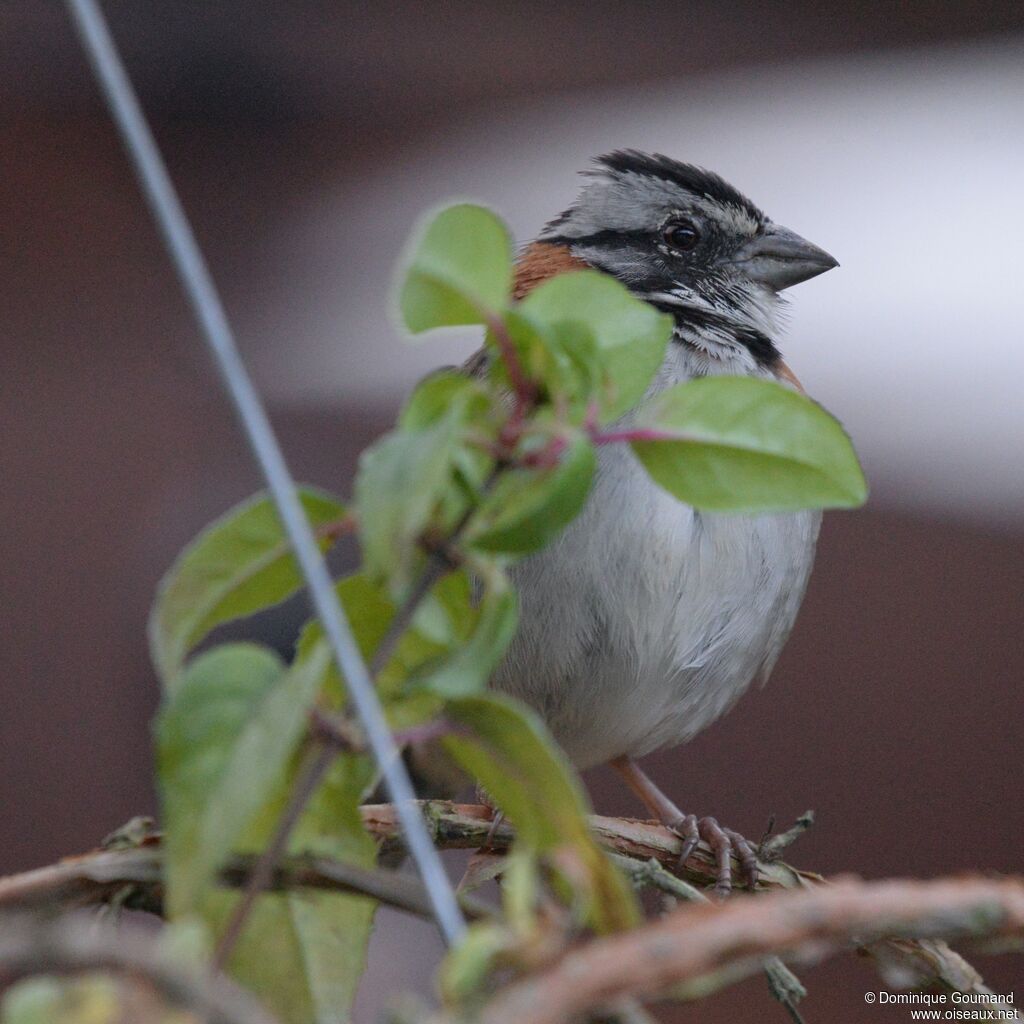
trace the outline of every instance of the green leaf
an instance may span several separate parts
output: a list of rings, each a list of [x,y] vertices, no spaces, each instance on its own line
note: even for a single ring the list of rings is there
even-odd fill
[[[294,888],[283,894],[265,894],[259,898],[228,965],[233,976],[256,993],[281,1021],[291,1024],[346,1024],[364,963],[376,903],[365,897]],[[335,761],[324,782],[310,802],[289,842],[289,854],[323,856],[368,867],[375,861],[375,845],[363,827],[358,807],[375,775],[367,758],[344,754]],[[280,789],[239,845],[241,852],[257,852],[265,846],[282,809],[288,790]],[[221,891],[208,893],[201,909],[216,933],[222,932],[239,895]]]
[[[465,570],[451,572],[440,579],[424,597],[416,611],[413,621],[414,628],[426,638],[443,648],[450,648],[463,642],[472,632],[476,617],[472,599],[472,584]]]
[[[855,507],[866,501],[867,485],[850,440],[838,421],[812,400],[777,383],[742,377],[713,377],[693,380],[664,391],[637,414],[635,427],[663,433],[663,440],[632,441],[632,448],[653,479],[676,497],[700,509],[712,511],[764,512],[826,507]]]
[[[472,631],[466,640],[456,647],[451,655],[438,663],[428,665],[424,671],[416,676],[416,681],[430,692],[443,697],[461,697],[479,692],[486,686],[491,674],[503,656],[515,633],[517,622],[517,602],[515,592],[504,575],[496,573],[485,590],[477,608],[467,611],[462,620],[472,622]]]
[[[328,668],[328,652],[324,644],[306,660],[289,669],[269,650],[250,644],[224,645],[198,657],[187,669],[177,689],[162,710],[157,721],[158,770],[166,832],[168,903],[172,916],[179,917],[196,908],[204,891],[272,793],[283,784],[290,762],[306,726],[308,712]]]
[[[308,711],[329,665],[326,646],[319,642],[289,669],[270,652],[251,645],[227,645],[200,656],[190,666],[158,722],[160,782],[164,809],[168,912],[173,920],[190,920],[198,913],[215,935],[222,932],[239,895],[216,888],[215,873],[230,853],[258,853],[265,848],[289,796],[295,771],[296,749],[305,729]],[[365,957],[374,904],[365,897],[292,889],[286,893],[260,896],[229,964],[232,973],[255,992],[288,1024],[339,1024],[346,1020]],[[289,853],[319,855],[366,865],[374,863],[375,846],[363,827],[357,807],[374,775],[367,758],[343,754],[334,764],[302,815],[289,843]]]
[[[382,588],[361,574],[354,574],[337,582],[335,588],[363,658],[366,662],[370,662],[383,639],[397,608]],[[431,636],[421,625],[421,617],[417,615],[412,627],[400,638],[393,655],[378,674],[376,685],[383,700],[388,701],[404,691],[404,684],[414,670],[425,662],[443,655],[450,644]],[[318,620],[311,620],[302,629],[296,649],[296,663],[309,658],[323,641],[323,630]],[[324,686],[325,692],[337,709],[346,704],[345,685],[333,660],[327,669]],[[454,627],[443,627],[436,617],[429,624],[437,629]],[[436,614],[443,613],[431,603],[430,608]]]
[[[572,860],[579,876],[585,879],[588,915],[594,927],[601,932],[628,927],[638,921],[638,910],[631,888],[595,844],[587,825],[588,806],[580,781],[538,717],[532,711],[502,695],[489,693],[448,701],[445,715],[464,729],[443,739],[444,748],[478,781],[518,830],[519,840],[539,851]]]
[[[506,227],[494,213],[480,206],[464,204],[442,209],[427,225],[415,242],[405,280],[400,290],[399,305],[406,327],[415,333],[443,326],[485,323],[488,315],[498,313],[508,303],[512,282],[512,242]]]
[[[407,431],[414,431],[433,426],[451,416],[453,408],[460,412],[455,418],[461,421],[469,418],[469,406],[478,415],[488,412],[491,403],[486,391],[478,380],[456,371],[444,370],[433,373],[419,382],[402,409],[398,422],[400,429]]]
[[[149,637],[152,657],[165,688],[173,685],[190,651],[218,625],[254,613],[286,599],[302,585],[302,579],[272,501],[259,494],[236,507],[205,529],[182,553],[161,582],[149,622]],[[315,531],[342,518],[345,509],[336,499],[307,487],[300,492],[300,499]],[[325,550],[334,541],[322,535],[321,545]]]
[[[444,370],[430,375],[419,383],[407,401],[399,417],[399,428],[403,431],[415,431],[437,426],[445,420],[454,429],[470,429],[477,438],[495,442],[501,421],[496,414],[499,410],[483,382],[461,372]],[[453,485],[442,497],[442,512],[438,519],[445,523],[455,522],[464,510],[466,500],[480,489],[492,470],[494,458],[476,445],[460,444],[452,448]]]
[[[555,466],[545,469],[517,469],[503,473],[473,518],[473,525],[466,542],[479,550],[522,555],[541,549],[557,536],[580,512],[588,496],[596,467],[596,456],[589,438],[579,432],[568,435],[568,446]]]
[[[457,439],[457,422],[453,414],[422,430],[392,432],[363,453],[355,486],[355,495],[365,570],[373,580],[389,582],[391,593],[399,595],[411,584],[414,567],[422,560],[418,542],[450,485],[450,470]]]
[[[644,395],[654,375],[663,361],[673,326],[672,318],[632,295],[623,285],[610,276],[594,270],[583,270],[558,275],[531,291],[518,307],[520,313],[540,323],[554,326],[566,321],[583,324],[593,336],[609,382],[601,403],[601,420],[607,421],[615,419],[634,407]]]
[[[579,321],[566,319],[550,322],[532,316],[520,305],[505,312],[503,319],[506,331],[526,376],[540,386],[541,393],[551,403],[571,407],[582,423],[591,398],[607,381],[603,357],[589,328]],[[501,387],[511,388],[506,365],[500,354],[498,343],[493,330],[486,334],[487,343],[495,352],[488,365],[488,376]]]
[[[138,1012],[138,997],[125,979],[97,973],[90,973],[78,977],[32,976],[13,985],[4,993],[0,1007],[0,1023],[5,1024],[119,1024],[134,1015],[132,1007]],[[146,1020],[156,1024],[171,1024],[182,1021],[180,1009],[162,1004],[161,999],[154,993],[152,1004],[147,1006]]]
[[[461,941],[449,951],[442,964],[438,979],[441,995],[446,1005],[458,1005],[486,993],[485,983],[495,966],[514,948],[515,940],[510,930],[501,923],[481,922],[473,925]]]

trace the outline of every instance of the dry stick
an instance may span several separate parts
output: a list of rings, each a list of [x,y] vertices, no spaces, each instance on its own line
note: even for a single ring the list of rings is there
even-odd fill
[[[207,1024],[277,1024],[276,1019],[247,992],[223,978],[186,970],[161,951],[151,931],[131,922],[121,922],[117,929],[100,926],[94,917],[70,914],[53,919],[12,915],[6,918],[0,940],[0,989],[39,973],[76,974],[101,970],[123,974],[133,980],[142,979],[169,1002],[192,1011]]]
[[[628,994],[650,1000],[682,984],[698,985],[701,992],[717,977],[725,977],[730,983],[759,970],[766,956],[775,955],[811,965],[854,944],[878,941],[894,935],[951,938],[970,936],[1024,937],[1024,879],[995,880],[976,877],[925,882],[898,880],[871,883],[848,879],[830,885],[777,894],[767,899],[743,895],[718,906],[685,906],[642,928],[597,940],[567,954],[555,966],[511,984],[483,1007],[477,1018],[480,1024],[562,1024]],[[1013,1009],[994,996],[990,1005],[1002,1009]]]
[[[154,835],[138,848],[98,851],[29,872],[0,879],[0,910],[50,908],[61,904],[96,905],[116,898],[127,887],[134,890],[126,905],[160,913],[162,874],[158,839]],[[651,859],[663,867],[651,882],[685,899],[693,884],[712,885],[717,877],[713,854],[702,842],[675,878],[667,869],[676,865],[681,843],[673,833],[657,823],[593,816],[589,822],[599,842],[607,850],[640,863],[640,870],[651,872]],[[918,985],[937,985],[948,992],[988,995],[980,975],[966,960],[940,940],[896,939],[874,942],[867,950],[883,972],[897,967],[905,978],[910,971]],[[286,888],[300,879],[311,887],[361,892],[399,907],[403,898],[386,871],[370,885],[352,866],[318,859],[289,858],[272,882]],[[476,849],[487,839],[492,825],[490,808],[439,801],[421,801],[418,809],[430,825],[436,847]],[[767,891],[762,900],[774,893],[823,887],[822,876],[798,870],[780,860],[760,865],[760,881]],[[401,826],[393,805],[367,805],[362,808],[363,825],[383,850],[402,848]],[[495,850],[506,850],[514,837],[512,827],[505,821],[490,835]],[[233,858],[228,871],[237,867],[239,881],[253,866],[254,858]],[[288,876],[291,869],[308,863],[307,876]],[[464,900],[462,909],[474,913]]]
[[[612,853],[610,857],[636,885],[647,885],[673,897],[691,903],[711,903],[704,892],[675,875],[653,858],[644,862]],[[763,963],[763,968],[773,997],[781,1004],[795,1024],[805,1024],[797,1007],[797,1003],[806,996],[806,989],[792,971],[777,957],[771,957]]]
[[[163,912],[163,852],[158,838],[150,836],[143,846],[97,851],[16,875],[0,878],[0,912],[41,910],[51,911],[57,906],[69,909],[112,903],[161,916]],[[282,891],[304,888],[367,896],[383,904],[430,920],[433,914],[426,888],[416,877],[384,869],[367,868],[331,858],[304,856],[284,857],[265,884],[266,891]],[[258,859],[256,855],[233,855],[220,874],[220,884],[234,888],[245,888]],[[470,894],[459,894],[460,905],[469,918],[493,917],[494,907]]]
[[[936,940],[893,939],[875,943],[867,950],[884,972],[895,965],[904,973],[912,972],[920,985],[937,985],[949,992],[988,994],[980,974],[962,957],[943,942]],[[435,844],[440,848],[479,848],[490,834],[494,850],[505,850],[512,841],[513,831],[506,821],[491,834],[491,816],[488,808],[474,805],[460,805],[445,801],[423,802],[422,812],[433,828]],[[607,850],[642,861],[654,859],[666,868],[675,869],[681,847],[680,838],[658,823],[591,816],[590,825],[599,843]],[[823,885],[826,881],[821,875],[797,869],[779,860],[759,864],[759,883],[767,890],[777,892]],[[389,805],[367,805],[362,808],[364,825],[385,849],[401,847],[401,838],[393,808]],[[704,886],[714,885],[717,875],[715,857],[702,841],[679,872],[687,881]]]

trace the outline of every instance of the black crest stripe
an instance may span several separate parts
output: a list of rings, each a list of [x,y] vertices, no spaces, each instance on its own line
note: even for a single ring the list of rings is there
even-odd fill
[[[613,172],[641,174],[670,182],[690,192],[718,202],[730,204],[744,210],[759,222],[766,219],[762,211],[744,195],[718,175],[697,166],[680,162],[658,153],[651,154],[629,149],[613,151],[597,158],[597,163]]]

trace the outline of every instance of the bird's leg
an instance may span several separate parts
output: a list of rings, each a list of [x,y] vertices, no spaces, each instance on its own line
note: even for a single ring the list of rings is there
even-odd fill
[[[660,789],[631,758],[624,756],[613,760],[609,763],[623,778],[629,787],[658,820],[683,840],[677,864],[681,867],[693,852],[698,842],[703,839],[715,854],[717,869],[716,892],[724,897],[732,890],[732,872],[731,857],[735,856],[751,889],[756,888],[758,877],[757,858],[752,845],[740,834],[720,826],[716,819],[683,813]]]

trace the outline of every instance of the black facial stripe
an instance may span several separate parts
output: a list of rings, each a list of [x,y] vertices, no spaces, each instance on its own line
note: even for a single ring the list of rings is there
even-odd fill
[[[716,174],[693,165],[682,163],[660,154],[648,154],[633,150],[618,150],[597,158],[598,163],[614,172],[642,174],[670,182],[690,192],[720,203],[730,204],[743,210],[760,223],[766,220],[764,213],[739,191]]]
[[[654,307],[673,316],[678,327],[691,330],[710,329],[716,330],[733,338],[747,349],[759,364],[766,367],[774,366],[781,358],[781,354],[771,339],[763,332],[749,326],[740,324],[726,316],[698,307],[687,305],[682,305],[643,296]]]
[[[609,229],[605,229],[585,236],[546,235],[543,241],[558,244],[585,247],[597,247],[620,248],[628,246],[643,247],[651,247],[655,241],[648,232],[640,231],[620,231]]]

